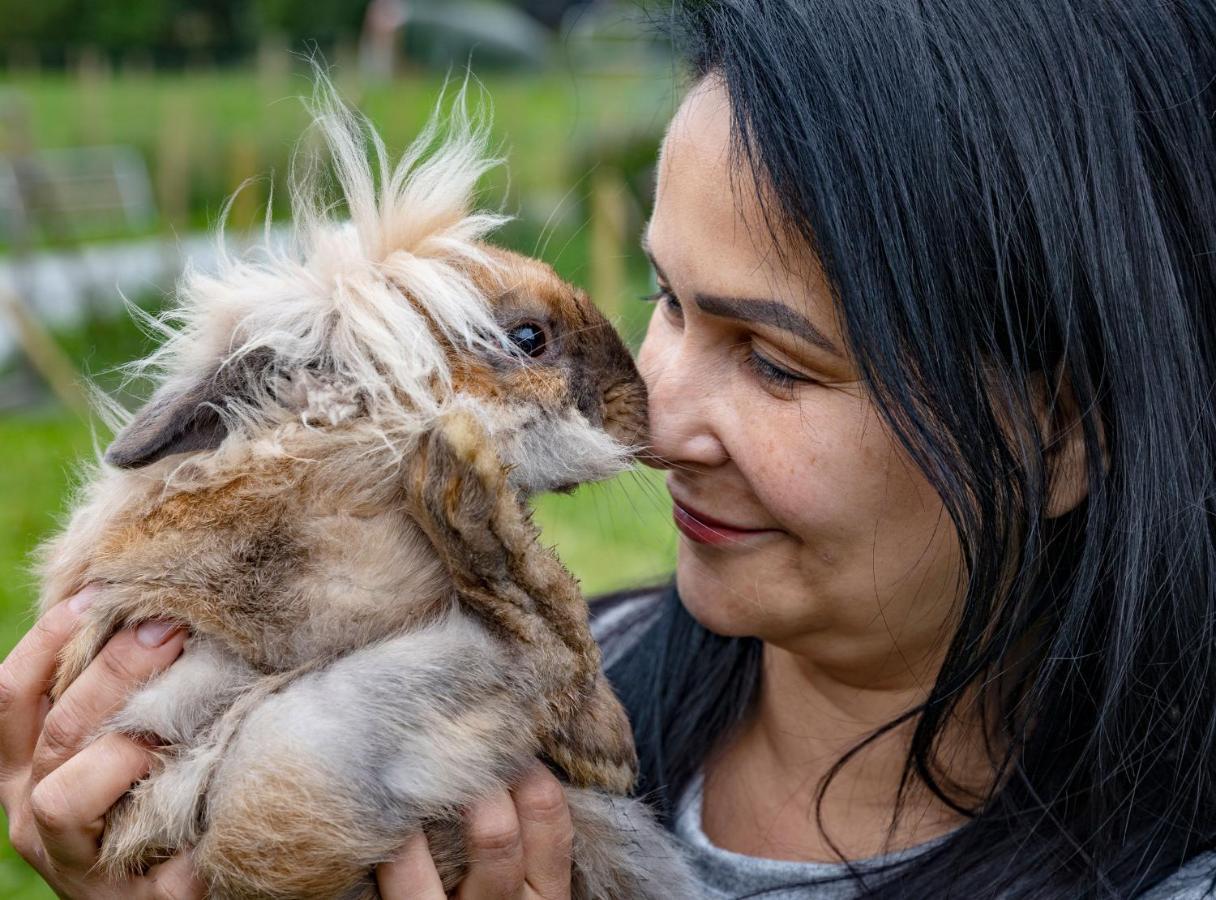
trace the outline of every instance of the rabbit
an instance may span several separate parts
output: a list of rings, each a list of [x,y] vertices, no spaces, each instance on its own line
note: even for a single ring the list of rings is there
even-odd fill
[[[489,167],[486,117],[466,112],[462,96],[445,121],[438,112],[396,165],[367,121],[345,106],[322,75],[311,110],[329,151],[349,218],[339,222],[325,203],[318,164],[293,169],[293,241],[224,260],[218,274],[184,273],[171,315],[150,321],[166,339],[138,368],[159,381],[151,399],[125,423],[89,476],[65,528],[41,548],[42,610],[89,584],[98,594],[62,655],[50,693],[57,699],[117,629],[150,618],[173,620],[191,632],[179,662],[135,692],[104,729],[152,738],[159,763],[108,814],[98,864],[114,875],[138,871],[186,846],[213,896],[224,898],[369,898],[377,896],[371,870],[424,828],[448,889],[466,870],[460,812],[479,797],[514,781],[539,754],[564,778],[575,829],[572,880],[575,898],[692,897],[690,875],[674,841],[628,793],[637,774],[629,721],[603,675],[578,583],[538,538],[528,504],[532,495],[614,475],[629,467],[646,438],[646,393],[628,351],[588,298],[542,263],[486,243],[504,216],[471,209],[476,181]]]

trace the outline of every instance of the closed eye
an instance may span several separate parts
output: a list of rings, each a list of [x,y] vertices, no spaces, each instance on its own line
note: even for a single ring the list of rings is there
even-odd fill
[[[815,380],[780,367],[759,353],[754,349],[750,349],[746,358],[746,362],[749,367],[757,376],[783,391],[791,391],[797,384],[817,384]]]
[[[797,384],[818,384],[815,380],[803,375],[789,371],[773,362],[754,349],[750,349],[745,359],[746,365],[756,376],[783,393],[791,393]],[[679,300],[671,290],[660,283],[659,288],[655,293],[639,297],[643,302],[660,303],[672,314],[682,318],[683,311]]]
[[[682,315],[682,308],[678,299],[670,289],[660,284],[659,289],[653,294],[640,297],[643,302],[656,303],[660,303],[670,312],[677,315]]]

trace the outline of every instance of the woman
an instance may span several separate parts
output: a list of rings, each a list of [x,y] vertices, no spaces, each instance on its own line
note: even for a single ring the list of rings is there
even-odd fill
[[[645,791],[687,847],[711,897],[1200,897],[1216,872],[1216,538],[1216,434],[1212,414],[1216,271],[1216,13],[1210,4],[1006,0],[715,1],[676,6],[671,22],[697,78],[664,139],[655,209],[645,237],[660,289],[639,364],[650,388],[655,462],[666,469],[682,540],[674,589],[617,598],[598,612],[609,671],[635,722]],[[135,681],[171,663],[183,639],[173,632],[117,636],[83,679],[75,704],[41,735],[41,683],[73,620],[69,603],[46,616],[1,668],[3,799],[17,847],[66,896],[200,896],[182,858],[126,885],[100,885],[87,874],[103,812],[147,766],[146,751],[114,735],[80,750],[83,736]],[[558,784],[540,767],[517,788],[470,813],[476,863],[459,897],[564,897],[570,827]],[[378,873],[384,897],[442,897],[422,837]]]

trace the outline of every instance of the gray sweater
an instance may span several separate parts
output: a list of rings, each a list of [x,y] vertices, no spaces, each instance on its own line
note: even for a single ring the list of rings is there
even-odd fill
[[[716,847],[702,831],[702,782],[698,776],[677,802],[673,831],[682,844],[700,882],[705,900],[739,900],[759,896],[771,900],[851,900],[860,894],[843,863],[781,861],[744,855]],[[611,602],[598,609],[593,605],[592,630],[602,647],[605,668],[627,654],[657,614],[659,594],[649,594]],[[1216,890],[1209,891],[1209,885],[1216,877],[1216,855],[1196,859],[1138,900],[1202,900],[1216,897]],[[855,867],[863,871],[915,856],[948,838],[944,836],[900,852],[853,862]],[[812,888],[787,886],[834,878],[841,878]]]

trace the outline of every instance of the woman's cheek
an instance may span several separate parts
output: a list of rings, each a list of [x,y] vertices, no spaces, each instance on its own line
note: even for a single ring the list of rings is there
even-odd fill
[[[823,484],[804,482],[767,499],[768,510],[778,525],[789,534],[788,551],[800,557],[802,566],[811,561],[819,566],[835,569],[845,563],[850,549],[863,535],[857,530],[858,518],[855,507],[848,504],[848,495]]]
[[[868,456],[856,453],[856,443],[830,429],[829,423],[817,423],[804,416],[792,422],[782,422],[780,417],[774,416],[767,420],[772,426],[766,440],[760,440],[749,480],[754,490],[779,526],[794,533],[811,532],[851,522],[872,503]]]
[[[842,429],[839,416],[832,431],[829,422],[815,423],[804,420],[803,429],[815,428],[816,440],[791,443],[789,435],[798,432],[787,430],[786,445],[780,451],[764,455],[758,460],[751,486],[777,526],[789,532],[798,544],[804,566],[835,571],[846,568],[855,560],[871,560],[877,532],[899,523],[912,512],[921,523],[925,514],[922,494],[904,481],[906,471],[887,442],[880,446],[859,440],[859,430],[849,427]]]

